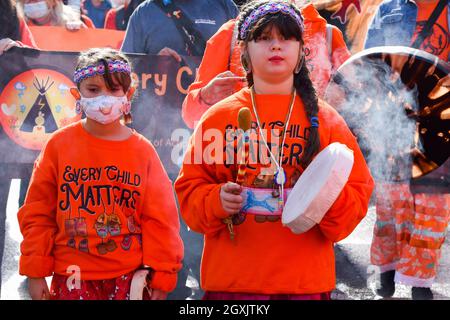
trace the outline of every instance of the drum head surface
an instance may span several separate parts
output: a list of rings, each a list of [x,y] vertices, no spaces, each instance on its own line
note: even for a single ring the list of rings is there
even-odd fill
[[[282,223],[288,225],[303,214],[308,214],[308,210],[315,201],[321,203],[320,207],[327,211],[334,201],[333,197],[338,195],[346,183],[353,165],[353,152],[346,146],[339,143],[332,143],[321,151],[308,166],[294,186],[287,199],[282,216]],[[315,220],[319,220],[311,216],[310,219]]]

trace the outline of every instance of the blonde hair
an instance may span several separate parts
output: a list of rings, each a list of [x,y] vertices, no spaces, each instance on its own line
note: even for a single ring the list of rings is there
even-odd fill
[[[80,14],[72,9],[71,7],[64,5],[63,0],[44,0],[47,4],[50,10],[51,18],[51,25],[56,26],[64,26],[68,23],[72,22],[76,22],[80,20]],[[23,13],[24,0],[17,0],[17,8],[20,13],[26,20],[30,19]]]
[[[358,52],[364,49],[364,44],[370,23],[376,13],[377,9],[384,0],[361,0],[360,2],[361,12],[358,12],[354,5],[348,8],[345,34],[347,38],[348,46],[352,53],[353,54]],[[341,8],[343,0],[299,0],[304,1],[311,2],[317,10],[325,10],[334,13],[338,11]]]

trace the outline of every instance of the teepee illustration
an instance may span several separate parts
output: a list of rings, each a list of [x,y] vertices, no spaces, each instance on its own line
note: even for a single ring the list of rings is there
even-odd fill
[[[24,120],[20,128],[21,131],[29,132],[33,132],[33,128],[36,126],[41,126],[45,127],[45,133],[52,133],[58,129],[49,104],[46,95],[47,91],[51,88],[54,83],[52,81],[49,85],[50,77],[48,77],[44,84],[44,80],[40,83],[36,77],[32,83],[38,92],[38,95],[30,110]]]

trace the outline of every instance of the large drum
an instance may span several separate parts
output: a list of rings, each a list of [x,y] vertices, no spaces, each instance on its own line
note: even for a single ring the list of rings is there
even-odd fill
[[[347,182],[353,166],[354,158],[353,151],[343,144],[335,142],[329,145],[320,152],[308,166],[302,174],[289,194],[282,215],[282,223],[291,229],[293,233],[298,234],[306,232],[321,221],[323,217],[333,204],[341,192]]]
[[[405,47],[377,47],[360,52],[345,62],[338,70],[328,87],[325,99],[341,114],[355,135],[375,178],[384,181],[402,181],[419,178],[436,169],[448,160],[450,152],[450,65],[434,56],[423,51]]]

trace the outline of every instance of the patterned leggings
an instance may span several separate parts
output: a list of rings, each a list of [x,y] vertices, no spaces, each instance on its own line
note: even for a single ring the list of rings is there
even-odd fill
[[[371,248],[371,260],[372,264],[379,266],[381,272],[396,270],[395,282],[418,287],[431,287],[436,276],[442,243],[444,242],[450,214],[450,194],[411,194],[408,184],[382,184],[377,187],[377,204],[376,211],[377,217],[374,230],[374,235]]]
[[[129,273],[113,279],[103,280],[81,280],[79,288],[74,288],[69,284],[67,284],[68,277],[66,276],[55,274],[53,277],[50,290],[50,299],[53,300],[129,300],[131,283],[135,271]],[[143,300],[149,300],[149,296],[146,290],[144,290]]]

